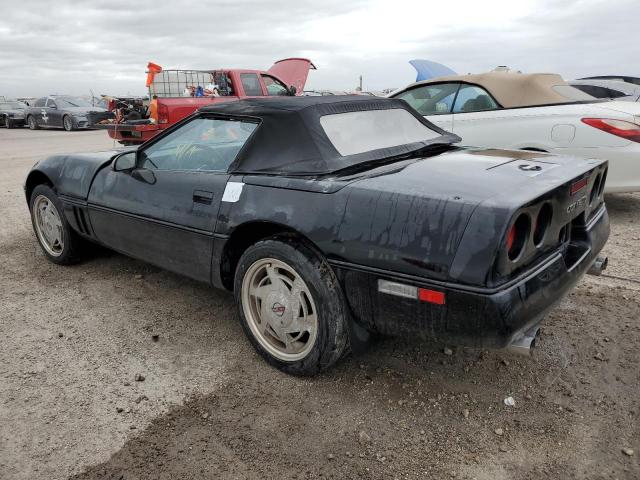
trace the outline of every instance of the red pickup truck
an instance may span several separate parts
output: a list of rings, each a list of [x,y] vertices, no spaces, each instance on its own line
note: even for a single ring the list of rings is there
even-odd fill
[[[118,109],[114,104],[115,118],[108,123],[95,125],[96,128],[106,129],[110,137],[125,145],[132,145],[144,142],[194,112],[200,107],[214,103],[257,97],[297,95],[302,94],[309,70],[316,68],[310,60],[302,58],[290,58],[277,61],[268,71],[237,69],[197,70],[165,70],[151,62],[148,66],[147,81],[150,102],[142,119],[137,111],[130,115],[126,109]]]

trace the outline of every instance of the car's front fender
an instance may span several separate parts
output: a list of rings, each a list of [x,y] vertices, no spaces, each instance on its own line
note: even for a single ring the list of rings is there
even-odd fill
[[[102,152],[86,154],[62,155],[51,156],[37,163],[28,174],[25,184],[26,195],[40,182],[43,177],[47,178],[58,194],[64,195],[80,199],[86,199],[95,174],[104,166],[110,163],[117,151]]]

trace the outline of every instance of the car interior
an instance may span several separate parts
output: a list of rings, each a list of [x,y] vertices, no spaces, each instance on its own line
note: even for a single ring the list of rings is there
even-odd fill
[[[462,85],[457,84],[438,84],[419,87],[397,96],[406,101],[416,110],[423,115],[430,115],[448,113],[460,113],[490,110],[500,107],[485,90],[473,85]],[[451,104],[455,101],[455,105]]]
[[[141,150],[141,167],[150,169],[191,171],[226,171],[257,126],[255,123],[207,118],[197,118],[145,149]]]

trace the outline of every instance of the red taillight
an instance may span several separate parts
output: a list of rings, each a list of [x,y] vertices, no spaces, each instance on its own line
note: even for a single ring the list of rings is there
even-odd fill
[[[527,242],[531,227],[530,217],[524,213],[521,213],[517,218],[508,232],[506,238],[506,245],[505,243],[508,258],[512,261],[517,261],[521,255]]]
[[[423,288],[418,288],[418,297],[420,301],[425,302],[441,305],[445,305],[445,293],[437,291]]]
[[[506,244],[507,251],[510,252],[512,249],[515,241],[516,233],[516,227],[514,224],[509,231],[507,235]]]
[[[164,124],[169,123],[169,110],[167,105],[162,104],[158,104],[158,123],[160,124]]]
[[[630,122],[616,119],[598,118],[582,118],[581,121],[586,124],[606,132],[631,141],[640,142],[640,125]]]
[[[535,225],[533,231],[533,239],[534,245],[538,248],[542,245],[546,235],[547,230],[551,222],[553,215],[553,208],[550,203],[545,203],[540,209],[536,218]]]

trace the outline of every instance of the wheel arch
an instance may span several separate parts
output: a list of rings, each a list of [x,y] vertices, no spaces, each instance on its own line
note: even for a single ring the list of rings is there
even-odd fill
[[[55,186],[51,179],[44,173],[38,170],[34,170],[29,173],[25,183],[25,193],[28,205],[30,203],[31,195],[36,186],[43,184],[47,185],[55,191]]]
[[[224,287],[229,291],[233,291],[234,279],[236,269],[240,258],[247,249],[256,243],[262,240],[276,235],[281,236],[286,236],[297,239],[304,242],[319,255],[323,255],[321,251],[308,237],[297,230],[289,226],[275,222],[267,221],[255,220],[238,225],[233,231],[225,243],[220,259],[220,279]]]

